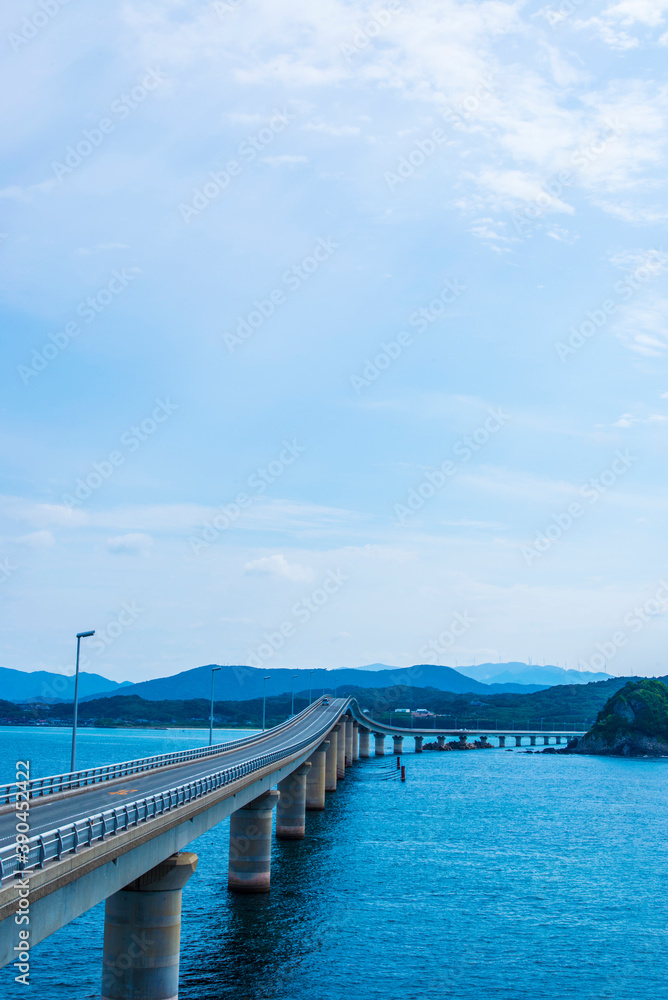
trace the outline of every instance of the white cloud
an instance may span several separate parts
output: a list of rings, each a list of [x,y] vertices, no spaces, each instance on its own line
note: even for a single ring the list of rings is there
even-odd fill
[[[631,413],[625,413],[611,426],[619,428],[628,428],[640,424],[658,424],[668,422],[668,417],[661,414],[652,414],[646,417],[642,417]]]
[[[119,249],[128,249],[128,245],[123,243],[108,243],[104,244],[98,244],[91,248],[85,247],[81,247],[77,248],[76,253],[82,256],[86,256],[108,250]]]
[[[308,568],[288,561],[283,554],[276,554],[247,562],[244,567],[246,573],[261,575],[271,575],[281,577],[294,582],[310,582],[313,578],[313,572]]]
[[[47,530],[41,530],[17,538],[16,541],[18,544],[27,546],[33,548],[47,548],[55,545],[55,539],[52,533]]]
[[[616,334],[629,349],[646,357],[661,357],[668,348],[668,299],[649,293],[643,300],[637,300],[623,307],[614,328]]]
[[[278,155],[268,156],[262,158],[263,162],[268,163],[271,167],[294,166],[301,164],[306,164],[309,162],[308,157],[303,155],[291,154],[282,154]]]
[[[317,123],[308,123],[302,127],[304,131],[313,131],[318,132],[335,137],[352,137],[360,134],[361,130],[358,126],[345,125],[343,126],[336,126],[322,122]]]
[[[142,533],[130,533],[108,539],[107,544],[108,551],[114,554],[130,554],[134,555],[146,552],[153,544],[153,539],[149,535]]]
[[[625,271],[635,271],[641,268],[646,268],[651,274],[658,275],[668,270],[668,253],[658,249],[644,249],[629,249],[616,252],[609,257],[610,262],[616,267]]]

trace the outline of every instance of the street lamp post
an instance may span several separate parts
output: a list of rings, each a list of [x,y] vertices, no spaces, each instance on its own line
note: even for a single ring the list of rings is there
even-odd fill
[[[211,668],[211,690],[210,713],[209,740],[209,746],[212,746],[213,724],[214,698],[214,673],[223,669],[219,666]]]
[[[265,727],[266,718],[266,681],[272,678],[270,675],[265,675],[263,679],[263,701],[262,724],[262,730],[264,733],[266,726]]]
[[[310,670],[309,673],[309,685],[310,683],[309,692],[309,705],[311,704],[312,700],[312,676],[315,671],[316,670]]]
[[[295,716],[294,715],[294,683],[295,679],[299,676],[297,674],[293,674],[292,677],[292,690],[291,713],[291,717]]]
[[[78,714],[78,695],[79,673],[80,647],[80,642],[82,638],[94,636],[95,630],[91,631],[84,632],[76,634],[77,642],[75,680],[73,718],[72,745],[71,750],[71,772],[75,772],[76,760],[76,742]]]

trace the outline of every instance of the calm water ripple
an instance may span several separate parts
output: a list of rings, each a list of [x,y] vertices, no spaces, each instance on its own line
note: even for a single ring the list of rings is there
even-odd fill
[[[407,783],[397,780],[394,758],[376,758],[356,764],[322,813],[308,813],[305,842],[273,842],[271,893],[260,897],[233,896],[226,889],[228,823],[222,823],[190,846],[199,855],[199,867],[184,892],[180,1000],[329,1000],[358,995],[385,1000],[401,992],[406,998],[464,1000],[479,993],[489,1000],[567,997],[571,1000],[668,1000],[666,957],[668,946],[668,761],[550,756],[498,751],[405,755]],[[99,996],[104,907],[102,903],[37,947],[32,957],[32,981],[43,1000],[73,1000]],[[80,765],[120,760],[207,742],[203,732],[82,731]],[[69,752],[67,731],[4,728],[0,733],[1,780],[11,780],[15,759],[29,753],[33,776],[66,768]],[[7,967],[0,972],[0,994],[10,1000],[26,995]]]

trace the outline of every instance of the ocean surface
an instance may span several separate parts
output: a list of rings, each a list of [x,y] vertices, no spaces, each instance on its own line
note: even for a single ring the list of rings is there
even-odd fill
[[[555,1000],[668,1000],[668,761],[561,756],[487,750],[415,755],[407,739],[406,783],[399,782],[395,757],[374,758],[355,764],[321,813],[307,813],[307,840],[273,843],[271,893],[260,897],[235,896],[226,889],[229,820],[189,845],[199,856],[198,870],[183,892],[180,1000],[347,1000],[351,997],[416,1000]],[[102,903],[35,948],[30,977],[39,1000],[71,1000],[99,997],[104,907]],[[83,730],[79,737],[79,765],[118,761],[208,742],[207,731]],[[34,777],[68,768],[69,731],[5,727],[0,730],[0,782],[13,780],[15,760],[30,758]],[[12,969],[0,969],[0,997],[9,1000],[26,996],[26,987],[14,983]],[[215,739],[236,738],[241,733],[217,731]]]

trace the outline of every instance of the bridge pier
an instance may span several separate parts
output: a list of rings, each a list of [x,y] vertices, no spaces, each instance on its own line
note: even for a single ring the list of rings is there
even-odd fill
[[[535,746],[536,744],[536,739],[537,739],[536,735],[532,735],[531,737],[530,735],[530,744],[531,746]]]
[[[393,755],[401,755],[403,751],[403,736],[399,735],[400,736],[394,735],[393,738]]]
[[[558,734],[555,738],[555,741],[556,745],[560,745],[562,741],[562,737],[559,735]]]
[[[362,759],[366,759],[370,757],[370,731],[364,727],[359,726],[359,757]]]
[[[459,737],[459,741],[462,747],[465,747],[467,742],[467,738],[468,734],[461,734]]]
[[[423,736],[415,736],[415,753],[423,753]]]
[[[232,813],[230,820],[230,843],[228,889],[239,892],[268,892],[270,887],[272,811],[279,798],[279,791],[268,790],[246,805]]]
[[[345,779],[345,773],[346,767],[345,763],[346,745],[346,727],[345,718],[342,717],[339,721],[340,729],[338,733],[337,756],[337,780],[341,780]]]
[[[106,899],[103,956],[102,1000],[178,1000],[182,889],[197,867],[197,854],[182,852],[173,855],[122,889]]]
[[[278,782],[277,788],[280,794],[277,807],[276,824],[276,838],[281,839],[305,839],[305,815],[307,775],[311,768],[311,761],[306,761],[290,774]]]
[[[375,747],[375,756],[381,756],[385,755],[385,734],[381,733],[374,733]]]
[[[345,767],[347,768],[351,766],[353,761],[353,720],[351,716],[346,716],[345,721]]]
[[[439,735],[437,738],[437,743],[439,748],[443,748],[445,746],[446,738],[444,735]]]
[[[338,745],[341,735],[341,725],[335,725],[327,736],[329,743],[326,754],[325,775],[325,791],[335,791],[337,787],[337,767]]]
[[[498,737],[499,741],[499,748],[504,748],[505,746],[505,742],[506,738],[505,735],[501,735]]]
[[[359,726],[356,720],[353,719],[352,726],[352,759],[355,763],[359,758]]]
[[[516,747],[521,747],[522,743],[522,736],[515,736],[515,743]]]
[[[312,766],[306,775],[306,789],[305,808],[309,811],[316,811],[325,809],[326,762],[326,755],[329,745],[329,741],[324,741],[311,756],[309,760]]]

